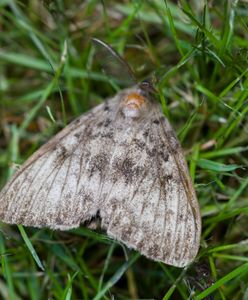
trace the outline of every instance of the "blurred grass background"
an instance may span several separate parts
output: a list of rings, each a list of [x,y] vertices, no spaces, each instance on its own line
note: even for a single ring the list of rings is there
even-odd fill
[[[104,1],[30,0],[25,1],[1,0],[0,6],[0,186],[4,185],[16,166],[24,162],[32,153],[69,122],[92,107],[114,94],[119,87],[103,74],[93,55],[91,37],[97,37],[108,43],[128,61],[140,79],[153,74],[159,78],[158,86],[161,103],[184,148],[201,207],[203,226],[201,248],[196,262],[184,270],[151,261],[111,240],[103,233],[93,232],[83,227],[69,232],[59,232],[12,226],[1,224],[0,235],[0,299],[107,299],[248,299],[248,190],[247,157],[248,133],[248,63],[248,2],[239,0],[207,1],[165,1],[161,0],[141,1]]]

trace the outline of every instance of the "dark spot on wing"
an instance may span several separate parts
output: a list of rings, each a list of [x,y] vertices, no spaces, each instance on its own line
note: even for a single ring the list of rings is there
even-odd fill
[[[101,126],[107,127],[111,124],[111,120],[108,118],[104,120],[99,122],[99,123],[96,124],[97,127],[103,127]]]
[[[92,126],[87,126],[84,131],[83,134],[85,139],[86,138],[88,137],[89,139],[92,135],[92,133],[93,129]]]
[[[96,124],[97,127],[102,127],[104,123],[104,121],[102,121]]]
[[[133,177],[134,173],[134,168],[133,170],[134,164],[134,163],[131,159],[127,158],[128,159],[125,159],[120,169],[127,180],[131,179]]]
[[[112,140],[114,136],[114,132],[112,131],[106,131],[108,132],[103,132],[101,136],[102,138],[106,138],[111,139],[113,144],[115,144],[114,140]]]
[[[169,155],[170,157],[168,150],[165,146],[166,145],[162,144],[157,147],[148,148],[147,146],[146,151],[149,157],[153,157],[156,156],[161,159],[165,162],[167,162],[169,159]]]
[[[125,178],[125,183],[127,184],[131,182],[133,182],[134,179],[140,176],[140,175],[144,170],[144,168],[139,166],[136,166],[136,162],[130,158],[126,158],[124,161],[120,159],[117,159],[114,161],[113,168],[115,171],[113,175],[114,178],[123,177]]]
[[[167,185],[172,179],[173,181],[173,177],[172,174],[166,174],[168,175],[164,175],[160,177],[160,181],[161,187],[165,185],[166,184]]]
[[[68,151],[64,145],[62,145],[58,144],[56,147],[57,151],[58,151],[58,155],[56,159],[56,164],[60,164],[58,165],[62,164],[69,155]]]
[[[186,217],[181,213],[180,212],[179,216],[178,216],[180,221],[184,221],[184,217]]]
[[[163,160],[163,161],[167,162],[169,158],[169,154],[165,151],[167,150],[163,151],[161,151],[158,153]]]
[[[172,180],[173,179],[173,175],[171,174],[169,174],[165,176],[167,181]]]
[[[145,130],[143,133],[143,136],[146,138],[148,136],[149,132],[149,130]]]
[[[160,120],[156,119],[152,122],[157,125],[161,123],[158,121]]]
[[[141,150],[143,150],[144,149],[146,145],[145,142],[143,142],[138,139],[134,139],[133,141],[136,146]]]
[[[108,117],[104,122],[104,127],[108,127],[111,123],[111,121]]]
[[[67,150],[65,146],[61,145],[60,147],[61,155],[65,155],[67,152]]]
[[[96,130],[96,128],[95,130],[96,126],[92,127],[94,126],[89,126],[85,129],[84,134],[85,141],[87,138],[93,140],[93,139],[97,139],[101,134],[101,130]]]
[[[108,165],[109,160],[107,155],[103,153],[100,153],[93,157],[92,158],[90,162],[89,170],[90,174],[90,177],[94,175],[95,172],[100,172],[101,176],[103,174],[105,170],[107,165]]]
[[[157,150],[154,146],[152,149],[147,148],[146,151],[149,157],[152,157],[156,156],[157,152]]]
[[[80,133],[76,133],[75,135],[74,133],[74,137],[76,137],[78,139],[79,138],[81,134]]]

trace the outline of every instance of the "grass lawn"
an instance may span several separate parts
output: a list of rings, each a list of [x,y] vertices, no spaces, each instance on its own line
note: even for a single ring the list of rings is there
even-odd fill
[[[213,1],[195,0],[108,1],[28,0],[0,0],[0,187],[4,185],[17,166],[21,164],[37,149],[72,120],[123,88],[118,78],[110,78],[104,74],[94,55],[91,38],[96,37],[103,40],[114,48],[131,65],[139,80],[152,76],[157,78],[157,87],[164,112],[175,130],[184,150],[200,204],[203,224],[200,250],[194,263],[183,269],[152,261],[108,238],[104,232],[96,232],[83,227],[67,232],[62,232],[1,224],[0,231],[0,299],[54,299],[58,300],[81,299],[90,300],[165,299],[248,299],[248,136],[248,1],[234,0]]]

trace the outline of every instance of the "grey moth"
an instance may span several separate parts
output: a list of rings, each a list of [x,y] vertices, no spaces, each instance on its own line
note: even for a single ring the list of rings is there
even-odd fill
[[[160,105],[153,97],[151,85],[145,81],[120,92],[112,98],[99,105],[72,122],[34,153],[16,172],[0,193],[0,220],[6,223],[37,227],[47,227],[52,229],[67,230],[78,227],[82,224],[93,228],[97,219],[101,228],[112,238],[123,243],[128,247],[139,251],[148,258],[174,266],[183,267],[193,261],[198,252],[201,230],[201,220],[198,202],[190,177],[182,149],[168,121],[163,115]],[[127,70],[126,63],[107,44],[95,39],[95,43],[104,50],[109,50]],[[127,74],[132,71],[128,67]]]

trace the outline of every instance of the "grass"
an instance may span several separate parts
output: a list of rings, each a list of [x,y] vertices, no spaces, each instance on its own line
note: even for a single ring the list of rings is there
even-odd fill
[[[103,74],[93,55],[91,37],[98,37],[113,46],[131,65],[140,79],[154,73],[159,80],[157,84],[163,109],[175,129],[184,148],[201,207],[203,226],[201,248],[195,263],[184,270],[151,261],[111,240],[103,233],[93,232],[83,227],[69,232],[58,232],[13,226],[1,225],[0,234],[1,271],[0,276],[0,299],[105,299],[223,299],[248,299],[248,233],[248,175],[247,171],[248,129],[248,6],[247,1],[171,1],[167,0],[137,1],[49,1],[26,1],[2,0],[0,4],[0,113],[1,120],[0,143],[0,186],[4,184],[13,172],[14,165],[23,163],[35,150],[69,122],[121,88]]]

